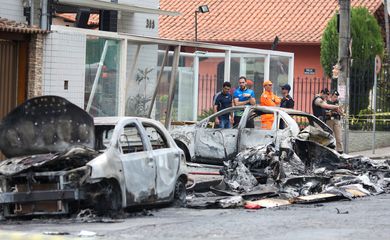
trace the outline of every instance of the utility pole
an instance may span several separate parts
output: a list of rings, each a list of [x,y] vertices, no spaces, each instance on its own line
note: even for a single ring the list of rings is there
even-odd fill
[[[350,14],[351,16],[350,8],[350,0],[339,0],[340,12],[340,24],[338,56],[338,62],[340,66],[340,70],[338,80],[338,90],[340,94],[340,101],[342,105],[344,105],[345,116],[344,117],[344,137],[343,135],[344,149],[345,153],[349,153],[349,104],[350,68],[350,38]]]
[[[385,24],[386,42],[387,54],[389,58],[390,56],[390,38],[389,21],[389,14],[390,14],[388,10],[389,9],[388,2],[387,0],[384,0],[384,8]]]

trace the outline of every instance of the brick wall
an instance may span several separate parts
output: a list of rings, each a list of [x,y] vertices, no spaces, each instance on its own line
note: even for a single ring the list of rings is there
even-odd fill
[[[42,95],[43,91],[42,90],[42,80],[43,58],[43,35],[39,34],[35,35],[32,35],[29,43],[28,62],[28,74],[27,93],[27,97],[30,98]]]
[[[82,34],[67,32],[54,32],[49,34],[45,40],[44,49],[44,60],[43,83],[43,95],[54,95],[61,96],[68,99],[68,100],[84,109],[85,72],[86,42],[86,36]],[[68,89],[63,88],[66,80],[68,83]]]

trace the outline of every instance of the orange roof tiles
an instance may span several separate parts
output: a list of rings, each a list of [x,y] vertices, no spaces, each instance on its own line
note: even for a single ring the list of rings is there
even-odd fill
[[[59,17],[71,22],[75,22],[76,20],[76,13],[59,13],[54,16]],[[88,25],[98,25],[99,23],[99,14],[90,14],[88,22]]]
[[[338,0],[160,0],[160,8],[172,11],[177,11],[183,14],[179,16],[160,16],[159,21],[159,31],[160,37],[181,40],[194,40],[194,13],[198,6],[203,5],[208,5],[210,13],[198,13],[198,40],[212,42],[272,42],[277,35],[283,43],[319,43],[321,39],[322,33],[325,28],[327,23],[333,15],[338,10]],[[373,14],[381,5],[383,0],[352,0],[352,6],[366,6]]]

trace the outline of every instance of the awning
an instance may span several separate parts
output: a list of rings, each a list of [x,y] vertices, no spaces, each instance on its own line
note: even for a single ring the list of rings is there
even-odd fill
[[[178,12],[169,11],[152,8],[142,7],[134,5],[126,4],[114,3],[110,2],[106,2],[95,0],[58,0],[57,2],[60,4],[65,5],[69,5],[79,7],[85,7],[104,10],[124,11],[129,12],[142,13],[155,14],[162,15],[177,16],[181,14]]]

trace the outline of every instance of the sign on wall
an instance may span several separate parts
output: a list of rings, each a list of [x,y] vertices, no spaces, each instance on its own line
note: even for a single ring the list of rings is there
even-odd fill
[[[304,74],[307,75],[314,75],[316,72],[315,68],[304,68]]]

